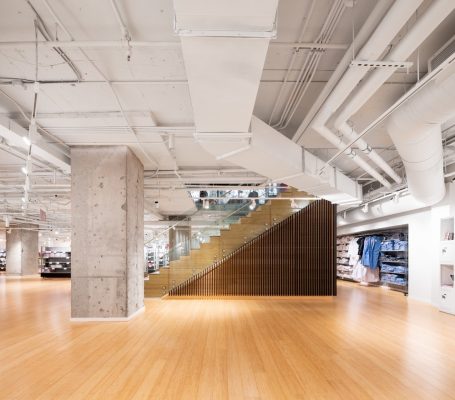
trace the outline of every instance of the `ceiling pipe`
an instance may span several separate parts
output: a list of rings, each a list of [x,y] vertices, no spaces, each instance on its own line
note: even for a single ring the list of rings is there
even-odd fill
[[[373,149],[369,145],[365,140],[361,139],[353,127],[350,126],[346,123],[344,123],[340,126],[338,126],[338,130],[345,136],[350,140],[358,139],[357,144],[358,148],[380,168],[385,172],[397,183],[401,183],[402,179],[384,159]]]
[[[271,125],[273,120],[274,115],[278,104],[281,99],[285,86],[289,79],[291,71],[299,53],[296,48],[293,53],[286,73],[278,94],[275,99],[269,119],[267,124]],[[298,39],[299,43],[302,40],[305,33],[311,16],[315,5],[315,0],[311,0],[310,6],[305,11],[305,15],[302,22],[302,25]]]
[[[418,201],[411,195],[404,193],[400,197],[398,202],[394,201],[391,196],[375,202],[363,210],[361,205],[351,210],[346,210],[346,215],[343,213],[338,214],[337,218],[338,234],[344,233],[344,229],[353,229],[359,223],[359,232],[363,224],[368,223],[376,219],[390,217],[399,214],[421,209],[426,207],[425,205]]]
[[[447,68],[451,63],[455,61],[455,54],[453,54],[440,65],[425,76],[412,87],[392,105],[374,120],[367,125],[359,134],[358,138],[350,141],[343,149],[341,149],[329,159],[325,163],[324,167],[331,167],[333,162],[337,159],[349,149],[356,144],[358,140],[379,127],[404,103],[416,95],[427,85],[429,84]],[[364,174],[360,176],[366,175]]]
[[[366,153],[368,157],[398,183],[402,182],[401,177],[380,157],[376,151],[372,150],[365,140],[361,139],[355,129],[345,122],[360,109],[368,100],[393,74],[396,70],[387,68],[378,68],[370,74],[368,78],[355,93],[342,107],[340,112],[334,122],[335,129],[339,130],[350,140],[358,139],[357,144],[362,151]],[[451,0],[434,0],[424,14],[419,18],[406,35],[393,49],[388,56],[385,57],[384,61],[403,61],[409,58],[418,47],[429,35],[450,13],[455,7],[455,3]]]
[[[310,51],[306,58],[305,63],[303,64],[296,83],[285,105],[280,119],[278,123],[271,126],[281,130],[286,128],[292,119],[301,101],[305,95],[313,79],[320,61],[325,51]],[[339,2],[334,2],[327,19],[323,26],[321,31],[317,37],[316,42],[329,42],[331,39],[341,19],[346,7],[343,1],[337,1]]]
[[[441,129],[442,124],[455,116],[455,64],[451,63],[437,78],[427,85],[414,97],[399,108],[388,120],[387,129],[403,161],[406,172],[409,190],[416,199],[427,205],[436,204],[444,198],[445,192],[443,162],[443,153]]]
[[[123,47],[146,48],[180,47],[181,41],[138,41],[132,40],[128,42],[116,40],[94,40],[90,41],[84,40],[65,41],[53,40],[49,41],[16,41],[0,42],[0,49],[9,49],[29,47],[35,48],[36,44],[40,48],[52,48],[56,47],[63,48],[119,48]],[[273,48],[298,49],[342,50],[346,50],[349,46],[348,44],[338,43],[294,42],[271,42],[270,45]]]
[[[376,28],[367,42],[362,48],[356,57],[358,60],[377,60],[400,30],[406,21],[412,16],[423,0],[396,0],[387,13]],[[360,81],[370,70],[370,66],[361,66],[357,65],[349,68],[335,87],[326,100],[314,120],[312,126],[318,133],[340,149],[344,148],[345,144],[342,139],[333,133],[326,125],[329,119],[337,110]],[[362,159],[351,149],[348,153],[354,162],[371,175],[387,188],[391,188],[392,185],[364,160]]]
[[[110,3],[121,31],[123,40],[127,41],[127,45],[129,48],[129,43],[131,40],[131,35],[126,25],[123,20],[115,0],[111,0]]]
[[[359,157],[355,151],[351,149],[347,149],[345,152],[346,155],[361,168],[384,186],[391,189],[391,184],[365,160]],[[314,128],[318,133],[335,146],[340,149],[343,149],[345,146],[344,140],[336,135],[328,128],[324,124],[319,126],[314,126]]]
[[[375,6],[353,40],[337,67],[313,104],[293,136],[292,140],[299,144],[303,144],[303,138],[308,129],[319,112],[323,104],[340,80],[352,61],[353,54],[365,44],[377,26],[383,18],[395,0],[378,0]]]
[[[113,86],[107,77],[91,58],[87,54],[82,48],[79,48],[80,51],[86,59],[93,67],[98,73],[105,82],[109,88],[118,106],[120,112],[125,122],[126,128],[130,131],[131,135],[137,144],[138,148],[145,158],[155,166],[159,166],[158,162],[152,155],[145,151],[139,139],[136,131],[132,127],[126,115],[123,107],[119,97]],[[53,18],[56,23],[71,40],[73,43],[73,37],[57,15],[47,0],[41,0]]]

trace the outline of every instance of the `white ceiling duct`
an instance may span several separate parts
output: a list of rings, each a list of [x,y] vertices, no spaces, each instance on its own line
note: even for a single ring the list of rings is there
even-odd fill
[[[225,158],[234,163],[269,178],[321,196],[336,202],[357,199],[362,195],[357,184],[334,169],[326,169],[322,176],[319,172],[324,163],[257,118],[251,118],[270,38],[275,36],[275,22],[278,0],[197,0],[190,2],[182,0],[174,0],[175,14],[175,30],[181,37],[183,53],[197,132],[196,137],[204,148],[219,159]]]
[[[412,16],[423,0],[396,0],[391,6],[385,16],[381,21],[369,39],[356,56],[357,60],[365,61],[365,65],[358,64],[351,64],[343,76],[328,97],[313,121],[312,128],[327,140],[340,149],[346,148],[346,143],[341,139],[329,128],[326,125],[328,121],[371,68],[369,62],[378,60],[378,59],[401,29],[408,19]],[[371,176],[388,188],[392,185],[379,173],[360,157],[351,149],[346,154],[350,155],[351,159]],[[386,163],[376,154],[375,161],[380,163],[384,167],[390,171]],[[377,8],[382,8],[382,3],[378,2]],[[347,129],[345,133],[350,133]]]
[[[349,226],[369,222],[377,219],[389,217],[399,214],[421,209],[426,207],[425,205],[418,201],[412,196],[408,194],[400,196],[398,203],[394,199],[394,197],[388,197],[381,200],[376,200],[342,214],[338,214],[337,221],[338,228],[341,229],[345,226]]]
[[[418,200],[427,205],[432,205],[437,203],[444,197],[445,193],[443,166],[443,152],[441,132],[441,124],[455,116],[455,63],[452,63],[442,72],[396,111],[390,118],[387,124],[387,129],[405,166],[409,189],[412,195]]]
[[[349,99],[343,106],[334,122],[335,129],[340,130],[350,140],[357,140],[357,145],[365,151],[370,159],[380,167],[398,183],[401,183],[401,179],[385,161],[373,150],[368,145],[353,128],[347,125],[346,121],[362,107],[371,97],[393,74],[396,70],[389,68],[378,68],[370,74],[360,87]],[[439,25],[450,13],[455,7],[453,0],[434,0],[426,11],[415,23],[401,40],[384,59],[386,61],[393,61],[398,62],[407,60],[410,56],[421,44]]]
[[[198,132],[248,132],[252,113],[270,39],[275,36],[275,22],[278,0],[196,0],[192,1],[174,0],[175,14],[175,31],[181,36],[182,48],[189,86],[196,128]]]
[[[324,174],[320,174],[321,169],[326,163],[304,149],[253,115],[251,122],[251,138],[235,140],[215,136],[201,139],[200,144],[209,152],[219,158],[228,158],[231,162],[274,180],[321,197],[336,203],[361,199],[361,190],[358,184],[334,168],[325,169]]]

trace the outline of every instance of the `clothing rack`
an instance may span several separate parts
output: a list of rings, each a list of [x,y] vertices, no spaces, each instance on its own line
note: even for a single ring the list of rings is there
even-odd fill
[[[351,240],[357,240],[362,237],[378,236],[382,241],[378,261],[378,270],[372,269],[376,274],[371,280],[377,280],[377,282],[368,281],[368,285],[386,287],[404,293],[406,296],[408,292],[408,280],[409,276],[408,257],[408,225],[401,225],[399,226],[389,227],[382,229],[375,229],[337,236],[337,277],[341,279],[358,282],[358,275],[354,274],[357,266],[349,265],[352,261],[348,253],[349,244]]]

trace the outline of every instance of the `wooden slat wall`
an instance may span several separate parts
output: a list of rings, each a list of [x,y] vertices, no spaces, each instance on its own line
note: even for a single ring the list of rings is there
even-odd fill
[[[320,200],[311,204],[260,235],[227,257],[169,291],[170,296],[305,296],[336,296],[336,206],[325,200]]]

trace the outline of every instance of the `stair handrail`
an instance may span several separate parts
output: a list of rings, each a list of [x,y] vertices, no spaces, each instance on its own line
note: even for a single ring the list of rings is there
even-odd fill
[[[216,268],[222,263],[226,261],[231,258],[246,247],[250,245],[272,231],[278,229],[279,226],[287,221],[291,218],[295,218],[296,215],[305,210],[317,201],[316,199],[303,207],[299,208],[301,209],[285,218],[281,221],[267,229],[258,235],[248,241],[230,253],[224,256],[219,260],[216,261],[211,265],[191,276],[191,277],[177,285],[168,291],[168,295],[172,296],[174,292],[185,286],[206,275],[212,271]]]

